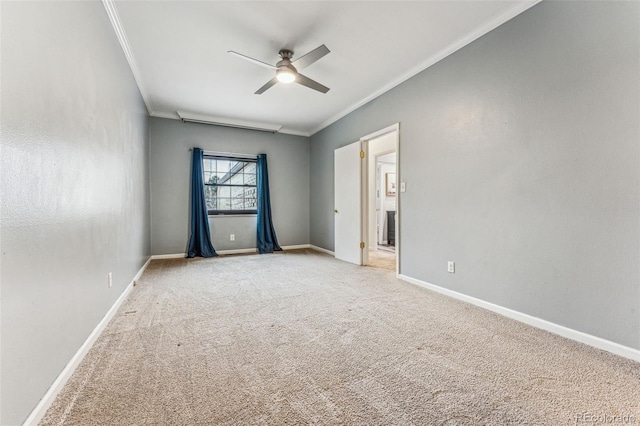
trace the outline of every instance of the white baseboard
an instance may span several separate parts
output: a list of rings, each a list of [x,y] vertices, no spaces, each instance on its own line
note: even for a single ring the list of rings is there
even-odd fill
[[[592,346],[635,361],[640,362],[640,350],[632,348],[560,325],[507,308],[451,290],[441,287],[401,274],[398,278],[413,284],[480,307],[529,325],[555,334],[582,343]]]
[[[239,254],[252,253],[257,253],[257,248],[250,248],[246,249],[240,249],[220,250],[216,250],[219,256],[220,255],[224,256],[225,255]]]
[[[255,248],[246,248],[244,249],[216,250],[216,252],[220,255],[242,254],[249,253],[257,253],[259,249]],[[185,253],[178,253],[174,254],[152,255],[150,259],[153,260],[162,259],[166,259],[185,258]],[[313,248],[308,244],[301,244],[303,245],[298,245],[280,246],[284,251],[309,248]]]
[[[243,249],[221,250],[215,250],[220,255],[238,254],[249,253],[258,253],[258,248],[249,248],[247,249]],[[284,251],[300,249],[308,248],[311,247],[307,244],[303,245],[281,246],[282,250]]]
[[[181,258],[185,258],[185,253],[178,253],[174,254],[169,254],[157,255],[153,255],[149,258],[152,260],[170,259]]]
[[[67,364],[40,401],[23,424],[23,426],[35,426],[40,422],[55,399],[64,386],[73,374],[78,366],[91,348],[132,290],[136,282],[140,277],[151,261],[151,256],[140,269],[115,302],[75,354]]]
[[[300,245],[296,245],[282,246],[282,249],[286,251],[288,250],[292,250],[305,249],[311,248],[310,244],[302,244]]]
[[[335,256],[335,253],[332,251],[319,247],[314,245],[310,245],[310,248],[314,250],[319,251],[332,256]]]

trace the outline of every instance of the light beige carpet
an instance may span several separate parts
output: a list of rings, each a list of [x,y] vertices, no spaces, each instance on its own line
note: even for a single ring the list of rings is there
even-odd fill
[[[228,257],[210,259],[153,261],[125,303],[74,374],[42,421],[42,425],[247,425],[255,424],[482,425],[519,424],[546,425],[576,424],[576,416],[608,416],[630,416],[640,423],[640,364],[553,335],[398,280],[390,270],[357,267],[308,250],[277,254]]]

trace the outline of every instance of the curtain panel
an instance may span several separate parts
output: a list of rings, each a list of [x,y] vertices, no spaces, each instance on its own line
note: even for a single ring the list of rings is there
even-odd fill
[[[210,235],[210,229],[208,219],[208,213],[205,196],[203,169],[203,151],[199,148],[193,148],[191,182],[190,226],[190,236],[187,249],[187,258],[192,258],[197,256],[206,257],[218,256],[211,242]]]
[[[283,250],[278,243],[272,220],[267,164],[267,154],[259,154],[257,160],[257,194],[258,198],[257,203],[257,243],[259,254],[270,253]]]

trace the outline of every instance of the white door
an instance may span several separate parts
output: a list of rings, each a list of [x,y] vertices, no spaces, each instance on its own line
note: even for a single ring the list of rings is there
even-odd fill
[[[334,151],[334,187],[335,245],[334,253],[335,258],[359,265],[363,262],[361,245],[362,239],[362,204],[361,195],[362,161],[360,156],[361,148],[361,142],[356,142]]]

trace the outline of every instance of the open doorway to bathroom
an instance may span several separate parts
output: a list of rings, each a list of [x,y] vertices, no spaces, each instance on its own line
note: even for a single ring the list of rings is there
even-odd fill
[[[390,132],[368,140],[368,203],[367,207],[368,215],[368,259],[366,263],[368,266],[387,269],[396,271],[396,237],[397,175],[396,132]]]

